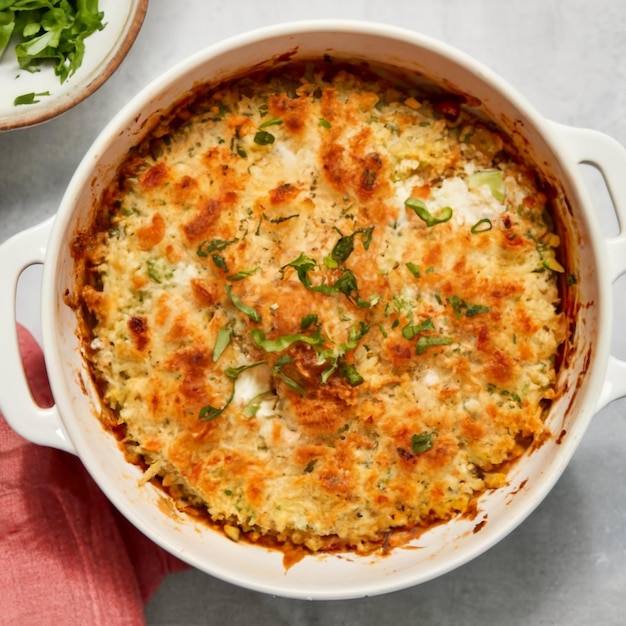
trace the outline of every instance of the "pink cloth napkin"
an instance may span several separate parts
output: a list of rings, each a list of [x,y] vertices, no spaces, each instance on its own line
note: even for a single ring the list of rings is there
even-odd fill
[[[112,507],[75,456],[61,451],[31,444],[13,432],[0,412],[0,624],[14,624],[22,626],[47,624],[132,625],[144,623],[144,605],[167,574],[184,569],[186,565],[160,548],[139,532]],[[42,406],[50,406],[53,402],[40,349],[28,331],[19,326],[20,344],[28,377],[36,401]]]

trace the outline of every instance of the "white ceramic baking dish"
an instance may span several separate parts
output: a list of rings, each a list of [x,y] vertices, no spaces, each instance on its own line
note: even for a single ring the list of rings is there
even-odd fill
[[[367,23],[326,21],[280,25],[233,38],[196,54],[155,81],[130,102],[102,132],[80,164],[67,189],[56,217],[5,242],[0,248],[0,324],[0,406],[11,426],[30,441],[76,453],[113,504],[135,525],[158,544],[199,569],[234,584],[285,597],[316,599],[345,599],[385,593],[420,583],[445,573],[484,552],[520,524],[548,493],[570,460],[596,410],[626,393],[626,364],[610,356],[611,285],[626,269],[626,230],[607,240],[600,232],[588,192],[581,179],[579,163],[593,163],[606,179],[620,223],[626,225],[626,152],[617,142],[598,132],[565,127],[544,119],[513,89],[481,64],[441,43],[401,29]],[[103,429],[95,416],[99,403],[87,375],[77,340],[75,313],[64,302],[64,294],[72,288],[71,235],[88,221],[93,205],[131,146],[145,133],[155,119],[198,82],[220,80],[249,67],[278,59],[288,51],[295,58],[322,54],[390,64],[421,74],[444,87],[467,96],[509,133],[525,156],[538,166],[554,191],[567,273],[572,278],[567,307],[572,330],[558,384],[559,394],[546,421],[553,436],[542,445],[531,449],[511,471],[509,486],[482,496],[475,518],[463,517],[425,532],[406,549],[398,549],[387,557],[339,554],[305,558],[286,571],[280,552],[231,541],[199,522],[174,512],[158,487],[139,485],[140,470],[125,461],[115,439]],[[43,263],[41,318],[44,354],[55,401],[53,408],[41,409],[33,404],[21,366],[15,328],[15,296],[18,277],[27,266]]]

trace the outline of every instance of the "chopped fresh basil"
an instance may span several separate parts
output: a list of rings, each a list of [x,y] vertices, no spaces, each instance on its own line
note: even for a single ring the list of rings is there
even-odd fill
[[[358,342],[369,332],[370,328],[364,321],[360,321],[358,326],[352,326],[349,331],[347,341],[341,343],[338,350],[318,349],[319,356],[329,366],[322,372],[321,379],[322,384],[326,384],[331,376],[340,368],[343,366],[343,358],[348,351],[353,350],[358,346]]]
[[[369,300],[361,299],[358,294],[358,287],[356,277],[351,269],[345,269],[333,284],[322,283],[318,285],[313,285],[309,277],[308,273],[317,267],[317,262],[313,259],[302,252],[298,258],[282,267],[281,272],[284,277],[284,272],[287,267],[291,267],[295,269],[301,283],[310,291],[321,293],[328,295],[334,295],[341,293],[347,297],[353,303],[362,308],[367,308],[375,306],[381,297],[377,294],[373,294]]]
[[[232,336],[232,332],[229,326],[226,325],[219,329],[213,351],[213,361],[216,362],[223,353],[228,346],[230,342]]]
[[[260,322],[262,320],[262,316],[252,307],[244,303],[236,294],[232,292],[232,289],[230,285],[226,285],[226,290],[227,294],[234,305],[238,309],[245,314],[251,319],[256,322]]]
[[[202,421],[211,421],[218,417],[230,404],[234,396],[234,390],[233,392],[227,401],[223,406],[219,407],[214,407],[210,405],[203,406],[199,411],[198,418]]]
[[[353,251],[354,249],[354,239],[356,235],[361,235],[363,239],[363,245],[365,250],[368,250],[372,238],[373,228],[375,227],[356,229],[350,236],[341,236],[341,237],[332,249],[331,254],[332,259],[338,263],[345,262]]]
[[[434,430],[430,432],[426,431],[419,434],[414,434],[411,439],[411,449],[414,454],[421,454],[427,451],[433,446],[435,437],[437,436],[437,432]]]
[[[405,265],[414,277],[419,278],[420,276],[420,270],[419,266],[411,262],[407,262]]]
[[[425,331],[431,331],[436,329],[431,318],[428,318],[419,324],[413,324],[409,323],[402,328],[402,333],[403,337],[410,340],[414,338],[419,334]]]
[[[203,257],[207,257],[213,253],[219,251],[223,251],[227,247],[239,241],[238,237],[231,240],[214,239],[210,241],[204,241],[200,243],[196,251],[197,256]]]
[[[300,324],[301,330],[305,330],[311,326],[318,323],[318,314],[309,314],[302,317]]]
[[[232,380],[236,380],[240,374],[244,371],[257,367],[265,363],[265,361],[259,361],[248,364],[245,364],[240,366],[234,367],[229,367],[224,370],[225,375]]]
[[[339,367],[339,374],[342,378],[346,379],[349,385],[353,387],[361,385],[364,381],[363,377],[360,375],[355,366],[342,361]]]
[[[260,265],[254,268],[249,270],[241,270],[233,274],[226,276],[227,280],[232,281],[238,281],[255,274],[260,270]]]
[[[257,345],[267,352],[279,352],[284,350],[293,344],[299,342],[314,346],[324,344],[324,340],[319,331],[317,331],[311,335],[300,334],[284,335],[280,336],[275,339],[266,339],[265,333],[259,329],[253,329],[249,332]]]
[[[293,362],[293,359],[287,355],[282,355],[275,363],[272,369],[273,374],[282,381],[284,382],[287,387],[299,395],[304,396],[306,393],[302,385],[284,371],[283,372],[283,367]]]
[[[256,416],[261,406],[261,402],[272,397],[272,393],[268,391],[257,394],[255,397],[254,397],[243,407],[242,412],[244,416],[250,418]]]
[[[33,104],[40,102],[40,97],[47,96],[51,96],[49,91],[35,93],[35,92],[26,93],[16,97],[14,100],[14,106]]]
[[[275,139],[274,135],[264,130],[260,130],[256,132],[254,138],[254,142],[259,145],[269,145],[274,143]]]
[[[214,264],[220,269],[225,272],[228,272],[228,267],[224,257],[222,255],[215,253],[214,252],[211,256],[212,259]]]
[[[1,0],[0,5],[0,60],[14,35],[18,38],[14,50],[20,68],[32,72],[39,71],[40,67],[47,63],[52,65],[62,84],[76,72],[83,62],[86,47],[85,39],[95,32],[103,29],[106,25],[103,21],[104,13],[98,9],[98,0],[84,0],[77,2],[69,2],[65,0]],[[36,96],[49,95],[48,91],[37,94],[25,94],[15,99],[14,105],[37,103]]]
[[[469,303],[455,295],[445,300],[451,305],[457,318],[463,315],[470,317],[474,317],[480,314],[488,313],[490,310],[489,306]]]
[[[204,406],[199,410],[198,418],[202,421],[211,421],[217,418],[233,401],[235,393],[235,384],[237,379],[241,372],[258,366],[264,363],[264,361],[260,361],[254,363],[236,367],[227,368],[224,372],[227,377],[233,381],[231,392],[225,403],[220,407],[216,407],[209,405]]]
[[[273,118],[271,119],[266,121],[259,125],[259,129],[263,129],[272,126],[277,125],[281,125],[283,124],[283,120],[277,118]]]

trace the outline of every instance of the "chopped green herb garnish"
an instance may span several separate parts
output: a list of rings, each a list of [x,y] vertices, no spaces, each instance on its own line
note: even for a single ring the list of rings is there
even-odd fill
[[[230,285],[226,285],[226,290],[227,294],[234,305],[238,309],[245,314],[251,319],[256,322],[260,322],[262,320],[262,316],[252,307],[244,303],[236,294],[232,292],[232,289]]]
[[[216,362],[223,353],[229,344],[231,339],[232,333],[231,328],[227,325],[221,328],[218,332],[215,343],[213,353],[213,361]]]
[[[436,346],[440,346],[449,345],[453,343],[453,339],[451,337],[441,336],[429,336],[421,335],[418,339],[415,352],[419,355],[424,353],[429,347]]]
[[[426,431],[419,434],[414,434],[411,439],[411,449],[414,454],[420,454],[425,452],[433,446],[435,437],[437,436],[437,432],[434,430],[430,432]]]
[[[242,372],[259,366],[265,363],[265,361],[258,361],[256,362],[235,367],[229,367],[224,370],[225,375],[230,379],[234,381],[237,379]]]
[[[305,330],[311,326],[318,323],[318,314],[309,314],[302,317],[300,324],[301,330]]]
[[[491,220],[487,218],[483,218],[474,224],[470,229],[472,234],[477,234],[485,232],[490,231],[493,227]]]
[[[273,374],[278,378],[284,382],[286,386],[299,395],[304,396],[306,393],[302,385],[284,371],[283,368],[293,362],[293,359],[287,355],[283,355],[277,360],[272,369]]]
[[[361,235],[363,239],[363,245],[365,250],[368,250],[371,240],[374,227],[356,229],[350,236],[342,236],[334,246],[331,252],[331,256],[334,261],[338,263],[345,262],[353,251],[354,249],[354,239],[356,235]]]
[[[476,172],[468,177],[468,183],[469,187],[478,187],[482,185],[488,185],[492,195],[498,202],[502,203],[505,198],[505,189],[503,172],[499,170],[494,169],[492,170],[484,170]]]
[[[469,303],[455,295],[445,300],[451,305],[457,318],[463,315],[470,317],[474,317],[480,314],[487,313],[491,310],[489,307],[484,305]]]
[[[322,384],[326,384],[329,379],[344,363],[343,358],[349,350],[353,350],[358,346],[358,342],[369,332],[370,328],[365,322],[360,321],[358,326],[352,326],[349,331],[347,341],[341,343],[338,350],[318,349],[318,353],[328,366],[322,373],[321,378]]]
[[[273,118],[273,119],[268,120],[259,125],[259,129],[263,129],[271,126],[283,124],[283,120],[277,118]]]
[[[14,100],[14,106],[32,104],[40,102],[40,97],[45,96],[50,96],[50,92],[48,91],[36,93],[32,92],[28,93],[17,96]]]
[[[381,297],[377,294],[372,294],[368,300],[361,299],[358,293],[358,287],[356,277],[351,269],[345,269],[333,284],[322,283],[318,285],[314,285],[310,279],[308,273],[317,267],[316,261],[302,252],[298,258],[282,267],[281,272],[283,275],[286,268],[289,267],[295,268],[300,281],[308,290],[332,296],[341,293],[347,297],[352,303],[361,308],[369,308],[375,306]]]
[[[310,335],[298,333],[299,334],[284,335],[280,336],[275,339],[266,339],[265,333],[259,329],[253,329],[249,332],[257,345],[267,352],[279,352],[284,350],[293,344],[299,342],[314,346],[324,343],[324,339],[318,331]]]
[[[199,411],[198,418],[202,421],[211,421],[218,417],[229,405],[234,397],[234,390],[233,392],[227,401],[223,406],[219,407],[214,407],[210,405],[203,406]]]
[[[0,5],[0,60],[14,35],[20,38],[14,50],[20,68],[32,72],[38,71],[43,64],[50,63],[53,67],[62,84],[76,72],[83,62],[85,51],[85,39],[95,32],[105,27],[103,21],[104,13],[98,10],[98,0],[82,0],[75,2],[64,0],[1,0]],[[35,103],[37,96],[50,94],[43,92],[39,94],[25,94],[14,101],[15,105]]]
[[[269,145],[274,143],[275,139],[274,135],[264,130],[260,130],[256,132],[254,138],[254,142],[259,145]]]
[[[327,120],[324,118],[319,118],[319,125],[324,127],[325,128],[330,129],[331,127],[331,123]]]
[[[262,392],[254,397],[243,407],[242,412],[244,416],[250,418],[255,416],[258,412],[261,406],[261,402],[272,397],[272,393],[268,391]]]
[[[339,367],[339,375],[347,381],[349,385],[353,387],[361,385],[364,381],[363,377],[359,373],[354,365],[346,363],[342,361]]]
[[[199,245],[196,251],[196,254],[201,257],[207,257],[214,252],[219,251],[223,251],[227,247],[239,241],[238,237],[230,240],[213,239],[210,242],[204,241]]]
[[[156,261],[152,260],[147,260],[147,273],[150,278],[154,281],[158,283],[162,283],[162,276],[158,270]]]
[[[421,199],[410,197],[405,202],[405,206],[415,212],[426,224],[429,227],[445,222],[451,219],[453,212],[452,208],[448,206],[442,208],[439,216],[435,216],[430,213],[425,204]]]
[[[420,270],[419,266],[411,262],[407,262],[405,265],[414,277],[419,278],[420,276]]]
[[[260,270],[260,265],[254,268],[249,270],[241,270],[233,274],[226,276],[227,280],[232,281],[238,281],[255,274]]]
[[[425,331],[431,331],[436,329],[431,318],[427,318],[421,323],[416,325],[410,323],[402,328],[402,333],[403,337],[410,340],[414,338],[419,334]]]
[[[258,366],[264,363],[264,361],[260,361],[254,363],[236,367],[227,368],[224,372],[227,377],[233,381],[231,392],[225,403],[220,407],[216,407],[209,405],[204,406],[199,410],[198,418],[203,421],[211,421],[218,417],[233,401],[235,393],[235,382],[239,375],[244,371]]]
[[[224,257],[221,255],[216,253],[212,253],[211,257],[215,265],[220,269],[225,272],[228,272],[228,267]]]

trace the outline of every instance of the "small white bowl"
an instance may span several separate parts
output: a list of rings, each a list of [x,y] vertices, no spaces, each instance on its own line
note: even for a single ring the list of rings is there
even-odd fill
[[[127,2],[116,0],[100,0],[99,9],[104,12],[103,22],[107,25],[100,31],[96,31],[85,40],[85,54],[82,64],[62,85],[52,66],[42,68],[35,73],[20,69],[15,55],[13,41],[7,48],[0,63],[0,131],[16,129],[38,124],[56,117],[74,106],[96,91],[114,72],[128,53],[141,27],[147,10],[148,0],[131,0]],[[50,95],[42,96],[34,104],[14,105],[15,98],[23,94],[49,92]]]

